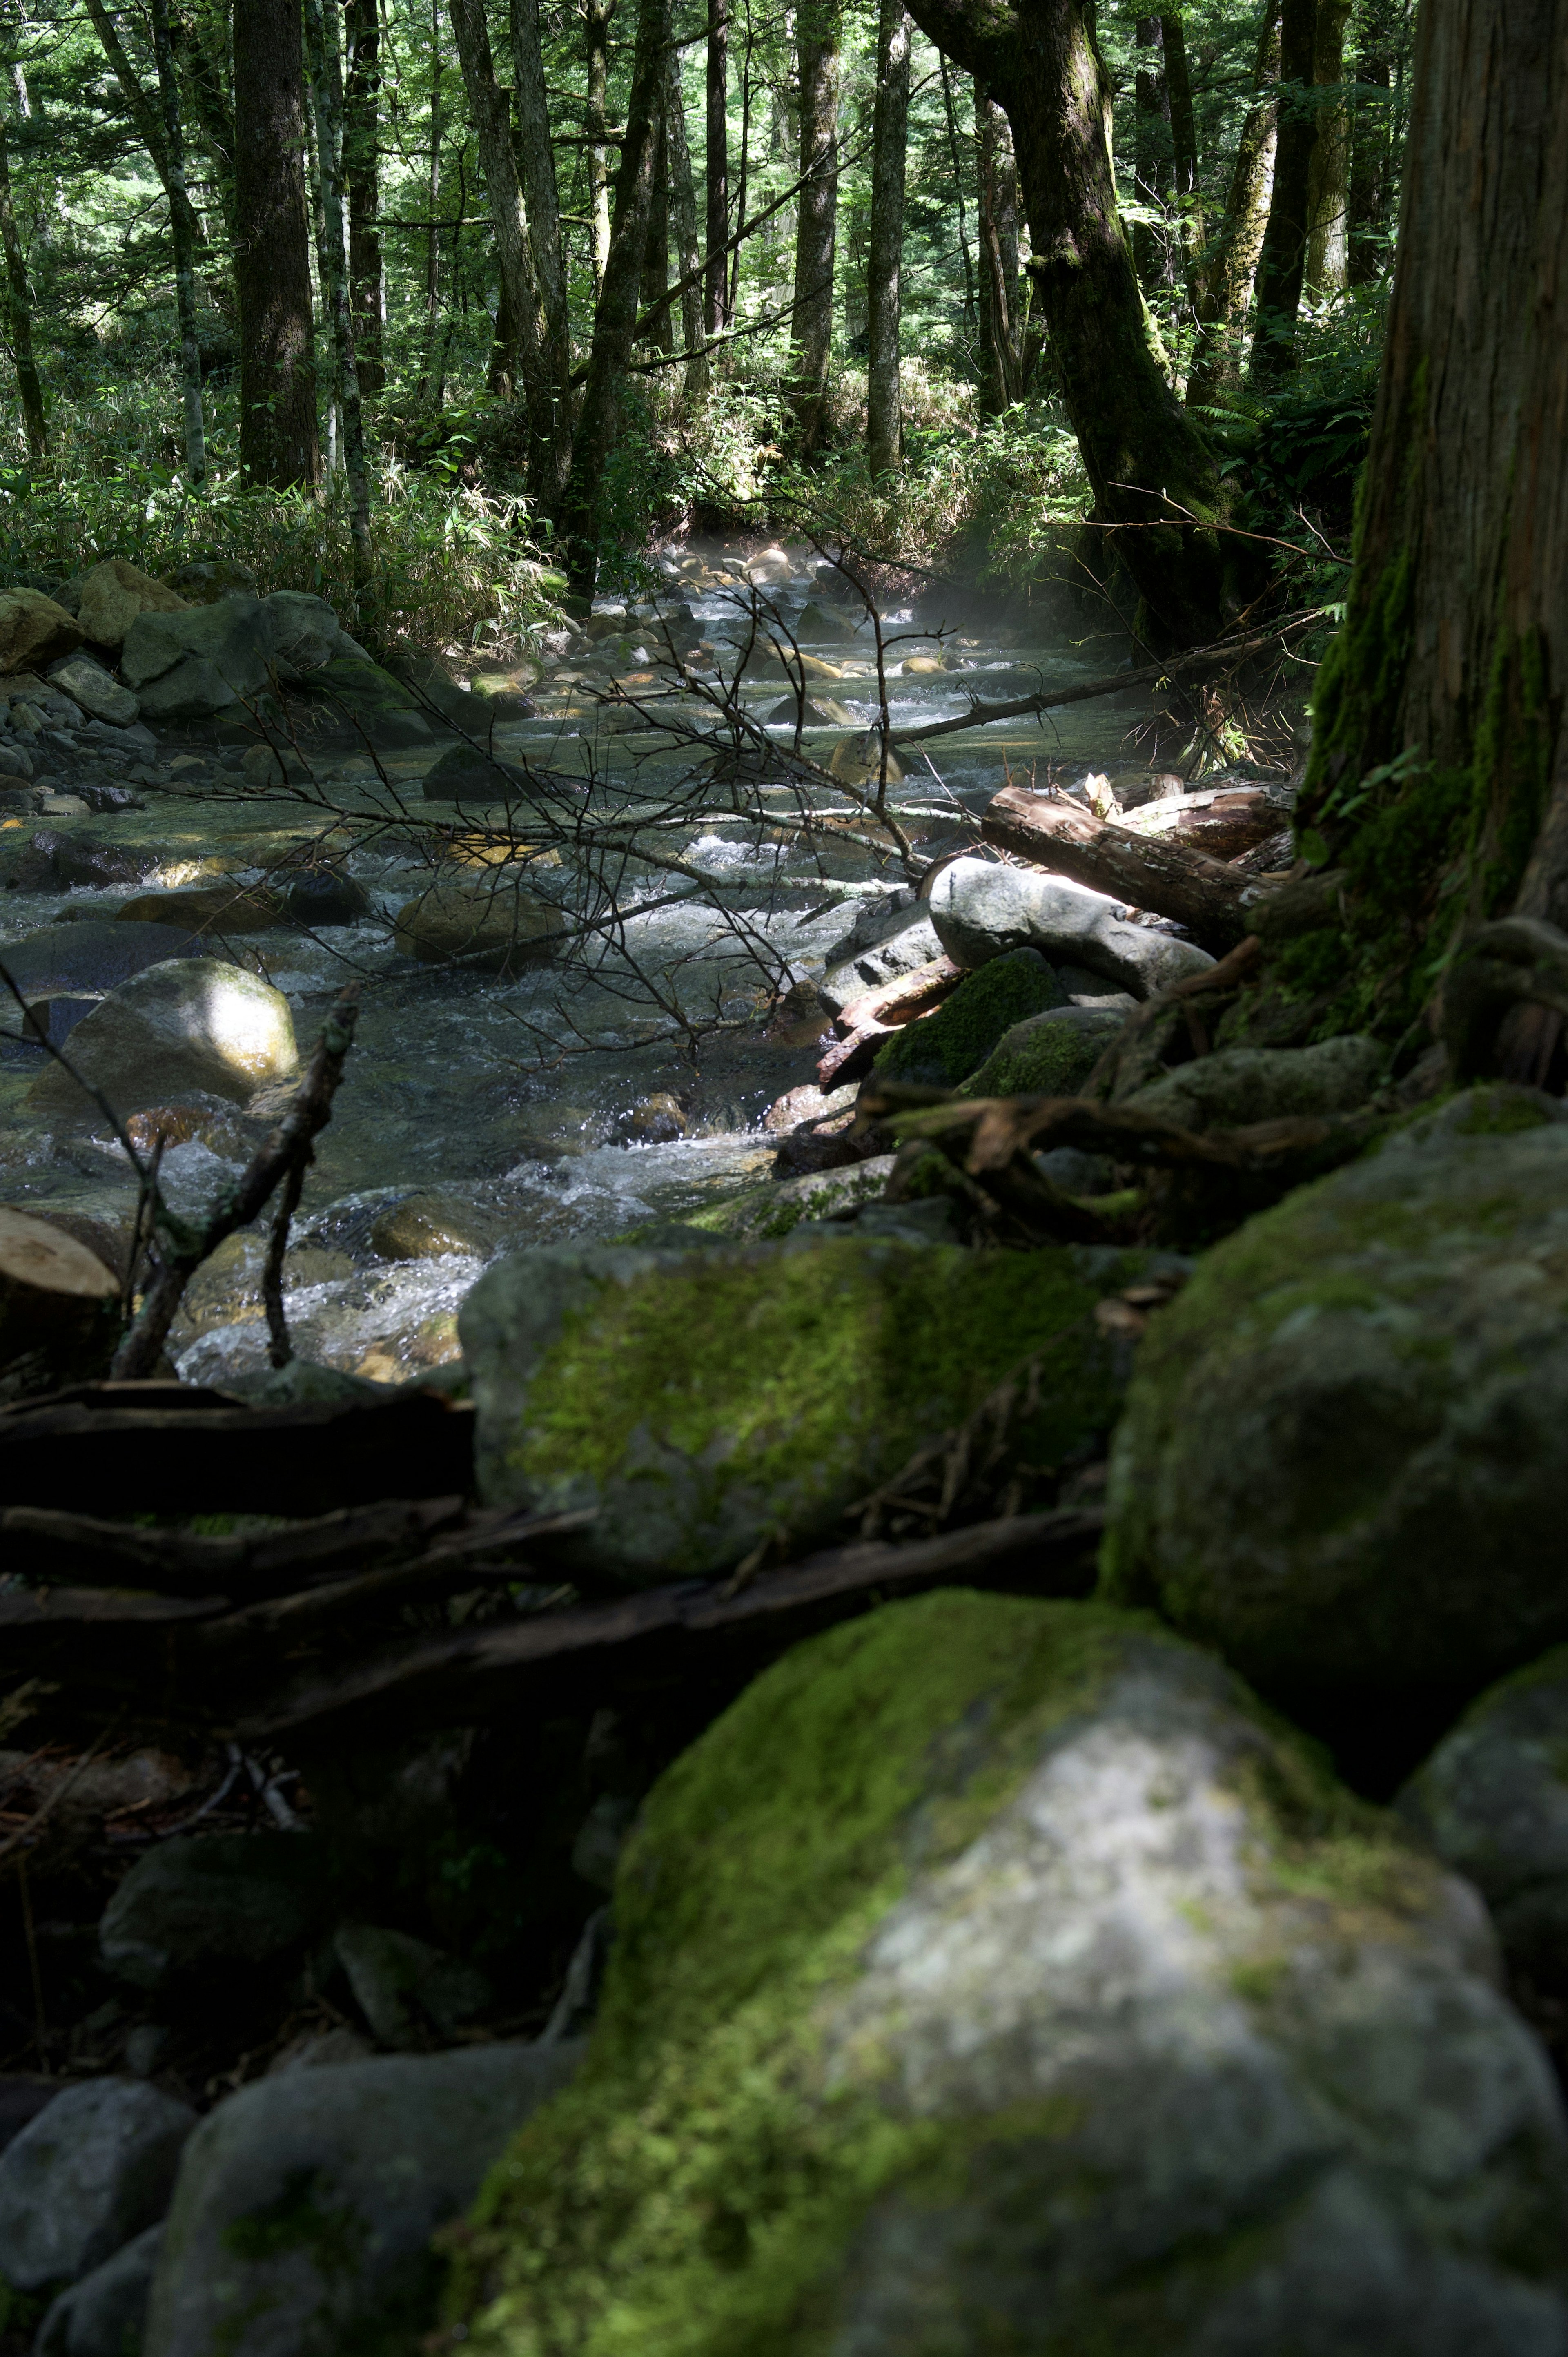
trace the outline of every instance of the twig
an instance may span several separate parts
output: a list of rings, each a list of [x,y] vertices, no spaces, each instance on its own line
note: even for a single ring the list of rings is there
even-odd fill
[[[275,1371],[287,1365],[293,1354],[283,1299],[283,1265],[292,1218],[300,1200],[306,1167],[315,1158],[308,1144],[295,1157],[288,1172],[271,1232],[262,1288],[269,1333],[269,1362]]]

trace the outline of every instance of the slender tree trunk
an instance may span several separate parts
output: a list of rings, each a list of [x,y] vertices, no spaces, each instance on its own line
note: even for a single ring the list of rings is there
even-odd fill
[[[652,185],[645,240],[640,297],[640,310],[652,313],[647,324],[647,339],[655,349],[668,353],[675,350],[668,302],[670,217],[668,178],[668,156],[665,113],[667,83],[660,92],[659,123],[656,134]]]
[[[1281,86],[1273,186],[1255,285],[1253,337],[1249,372],[1251,382],[1262,386],[1277,381],[1296,366],[1295,329],[1305,271],[1312,163],[1317,141],[1317,111],[1313,98],[1318,0],[1281,0]]]
[[[808,459],[822,449],[828,431],[828,385],[832,342],[838,189],[837,130],[840,33],[839,0],[799,0],[797,25],[800,171],[811,173],[799,195],[790,334],[795,359],[791,404],[796,446]]]
[[[342,424],[342,457],[349,492],[353,566],[353,603],[357,621],[368,619],[373,565],[369,518],[369,493],[351,299],[342,162],[344,137],[344,94],[334,0],[304,0],[311,72],[324,231],[322,252],[324,264],[323,296],[333,331],[338,400]]]
[[[1172,127],[1163,48],[1163,17],[1145,14],[1135,19],[1135,39],[1138,59],[1135,80],[1135,123],[1136,194],[1141,207],[1160,210],[1169,195],[1172,183]],[[1140,221],[1133,226],[1133,255],[1140,281],[1146,290],[1169,282],[1171,275],[1169,249],[1162,224]]]
[[[243,479],[255,486],[315,485],[320,470],[309,264],[309,230],[305,166],[306,135],[299,0],[242,0],[234,22],[235,156],[239,234],[235,260],[241,339],[240,467]]]
[[[1344,42],[1352,0],[1318,0],[1314,79],[1318,88],[1337,91],[1336,100],[1319,107],[1309,175],[1305,286],[1320,295],[1342,291],[1348,283],[1348,190],[1350,162],[1350,117],[1345,83]]]
[[[188,479],[194,490],[206,485],[207,465],[199,347],[197,329],[194,218],[187,192],[178,90],[170,33],[167,0],[151,0],[151,21],[162,111],[176,276],[177,311],[180,331],[182,388]]]
[[[873,178],[867,273],[867,464],[874,478],[902,466],[900,361],[901,284],[912,24],[902,0],[880,0],[873,133]]]
[[[510,0],[510,34],[516,91],[518,143],[534,273],[544,316],[544,369],[552,385],[555,413],[550,429],[552,439],[563,448],[569,438],[572,404],[570,328],[558,190],[544,78],[539,0]],[[554,499],[564,481],[564,467],[552,472],[551,496]]]
[[[965,202],[966,160],[960,142],[950,65],[945,55],[939,59],[940,73],[955,207],[963,292],[963,316],[966,335],[972,336],[979,326],[973,271],[967,229]]]
[[[1277,127],[1277,86],[1280,64],[1279,0],[1265,0],[1253,74],[1254,100],[1243,124],[1219,231],[1194,268],[1195,309],[1199,329],[1187,384],[1187,402],[1194,409],[1210,405],[1240,382],[1240,339],[1262,248],[1272,192]]]
[[[616,0],[585,0],[585,16],[587,75],[585,130],[591,143],[587,150],[594,274],[596,299],[602,299],[611,239],[610,183],[607,146],[599,143],[607,125],[608,31]]]
[[[214,10],[206,0],[197,0],[170,17],[170,34],[177,63],[184,81],[188,111],[206,153],[218,199],[218,211],[231,246],[238,237],[234,171],[235,139],[232,103],[223,65],[231,51],[229,23],[213,24]]]
[[[40,382],[37,368],[32,338],[32,301],[26,256],[15,214],[10,170],[8,111],[0,106],[0,242],[4,248],[6,285],[6,325],[13,353],[26,440],[30,457],[42,458],[48,455],[48,443]]]
[[[688,285],[703,255],[698,241],[698,221],[693,169],[685,116],[683,87],[680,52],[671,48],[667,63],[664,118],[671,219],[675,238],[679,277],[682,283],[681,335],[682,350],[697,353],[704,339],[703,285],[700,279]],[[711,371],[707,359],[699,357],[688,361],[684,389],[689,397],[705,389]]]
[[[1427,993],[1452,946],[1452,929],[1513,911],[1568,931],[1568,317],[1560,294],[1568,235],[1568,23],[1552,0],[1457,0],[1419,15],[1397,265],[1347,616],[1314,688],[1315,731],[1298,837],[1309,856],[1346,872],[1342,928],[1326,930],[1319,966],[1344,978],[1347,1017],[1360,1023],[1369,1006],[1391,1033]]]
[[[1197,134],[1183,18],[1179,12],[1168,12],[1160,18],[1172,145],[1172,193],[1180,213],[1182,249],[1188,260],[1202,244],[1201,199],[1198,175]]]
[[[729,231],[728,199],[727,51],[729,17],[728,0],[707,0],[707,34],[705,74],[705,252],[714,258],[707,272],[703,295],[704,324],[710,338],[723,333],[730,323],[727,258],[725,250]]]
[[[567,544],[569,594],[581,611],[591,604],[597,571],[599,490],[618,428],[621,386],[632,348],[654,171],[659,113],[670,31],[671,0],[639,0],[632,79],[618,172],[612,229],[562,522]]]
[[[748,6],[746,46],[743,56],[741,78],[742,97],[739,171],[735,212],[736,228],[746,220],[751,136],[753,28]],[[725,308],[725,325],[732,324],[737,313],[743,244],[738,240],[731,252]]]
[[[1109,84],[1081,0],[912,0],[911,12],[928,37],[983,83],[1009,114],[1033,253],[1030,272],[1102,525],[1118,527],[1115,544],[1144,602],[1147,627],[1170,643],[1200,643],[1218,634],[1243,588],[1247,545],[1221,538],[1222,490],[1208,445],[1170,390],[1165,361],[1146,313],[1117,208],[1109,139]]]
[[[444,62],[441,52],[441,22],[439,0],[431,0],[431,63],[430,146],[426,189],[428,214],[425,244],[424,323],[420,382],[416,399],[422,412],[441,405],[444,367],[438,328],[441,254],[438,226],[441,198],[441,145],[444,130]]]
[[[379,105],[381,82],[378,0],[345,0],[344,16],[348,52],[344,118],[344,171],[348,195],[349,296],[360,394],[371,397],[384,389],[385,283],[379,221],[380,177]]]
[[[1019,242],[1017,179],[1007,118],[976,82],[974,86],[980,259],[979,307],[982,345],[981,404],[988,414],[999,415],[1022,395],[1022,323],[1018,271]]]
[[[1392,179],[1390,131],[1392,61],[1387,48],[1364,46],[1358,63],[1351,136],[1351,158],[1348,232],[1348,279],[1351,286],[1375,284],[1384,267]]]

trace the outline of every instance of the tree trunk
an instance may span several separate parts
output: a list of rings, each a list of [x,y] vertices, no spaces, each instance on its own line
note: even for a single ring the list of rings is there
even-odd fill
[[[660,91],[659,121],[655,139],[653,175],[644,246],[640,296],[640,311],[650,314],[646,325],[647,340],[657,350],[671,353],[674,348],[668,299],[669,277],[669,230],[668,155],[665,117],[666,84]]]
[[[1172,126],[1163,51],[1163,17],[1150,14],[1135,18],[1135,39],[1138,59],[1135,80],[1135,192],[1140,208],[1159,210],[1169,197],[1172,182]],[[1133,225],[1133,255],[1141,285],[1151,289],[1170,281],[1170,254],[1162,223],[1140,221]]]
[[[966,157],[961,145],[949,60],[943,56],[938,59],[955,208],[963,293],[963,322],[966,338],[972,339],[978,330],[978,308],[965,211]]]
[[[1117,208],[1109,140],[1109,85],[1081,0],[1020,0],[1015,8],[993,0],[914,0],[910,10],[925,33],[983,83],[1009,114],[1034,257],[1029,266],[1102,526],[1121,526],[1113,541],[1144,602],[1147,626],[1169,643],[1201,643],[1219,635],[1242,590],[1231,576],[1245,561],[1231,557],[1220,534],[1221,489],[1211,452],[1170,388],[1165,358],[1146,314]]]
[[[610,244],[610,179],[606,145],[597,143],[607,124],[608,27],[617,0],[585,0],[585,13],[587,77],[585,129],[591,142],[587,153],[592,222],[592,249],[596,300],[602,300]]]
[[[529,418],[530,480],[538,480],[542,451],[553,439],[553,391],[544,359],[545,326],[534,273],[512,138],[507,93],[496,82],[483,0],[447,0],[485,179],[505,317],[516,339],[510,374],[525,404]]]
[[[299,0],[246,0],[235,10],[234,53],[236,199],[239,231],[234,264],[241,320],[240,464],[242,477],[252,486],[315,485],[320,470],[309,264],[309,229],[305,167],[304,89]]]
[[[1340,292],[1348,285],[1348,226],[1350,156],[1350,119],[1344,77],[1344,42],[1352,0],[1318,0],[1314,76],[1318,89],[1336,91],[1335,100],[1319,107],[1309,175],[1306,286],[1318,295]]]
[[[220,61],[231,53],[230,29],[225,12],[222,23],[214,23],[214,8],[205,0],[197,0],[197,4],[177,13],[170,19],[170,33],[177,66],[185,78],[192,118],[199,130],[211,167],[224,228],[231,245],[237,242],[237,210],[234,171],[235,134],[232,104]]]
[[[873,178],[867,273],[868,385],[867,390],[867,462],[872,477],[900,468],[902,452],[900,369],[901,276],[912,24],[901,0],[880,0],[873,135]]]
[[[333,330],[337,399],[342,424],[342,459],[349,492],[353,568],[353,605],[357,623],[367,621],[373,571],[360,395],[353,328],[342,172],[344,102],[336,13],[329,0],[304,0],[310,53],[323,223],[323,297]]]
[[[1319,673],[1314,694],[1315,736],[1298,823],[1305,856],[1343,872],[1345,920],[1298,945],[1298,975],[1340,985],[1337,1017],[1396,1031],[1424,998],[1452,950],[1454,931],[1511,912],[1568,930],[1568,316],[1561,298],[1562,256],[1568,248],[1568,23],[1552,0],[1456,0],[1420,14],[1396,274],[1346,621]]]
[[[441,146],[444,129],[444,65],[440,47],[441,20],[439,0],[431,0],[431,89],[429,115],[430,145],[426,188],[428,214],[425,240],[424,317],[421,373],[416,399],[421,411],[441,406],[444,366],[438,331],[441,252],[438,228],[441,186]],[[515,350],[515,333],[508,352]]]
[[[697,354],[704,339],[703,281],[697,274],[703,256],[698,241],[697,209],[685,114],[681,53],[672,48],[667,59],[664,117],[671,224],[674,233],[681,292],[681,349]],[[684,389],[689,396],[703,391],[709,382],[709,363],[705,357],[695,357],[686,364]]]
[[[730,322],[727,263],[725,251],[729,232],[728,199],[727,77],[728,0],[707,0],[707,36],[705,69],[705,253],[712,257],[706,276],[703,297],[704,326],[709,338],[722,334]]]
[[[348,49],[344,122],[344,171],[348,193],[349,295],[359,383],[362,395],[374,395],[384,389],[385,276],[379,226],[379,105],[381,81],[377,0],[344,0],[344,26]]]
[[[828,434],[827,396],[832,339],[838,182],[837,139],[840,25],[839,0],[800,0],[797,20],[800,171],[811,174],[799,193],[790,335],[795,361],[791,404],[796,445],[807,459],[821,452]]]
[[[1208,406],[1240,382],[1240,337],[1262,249],[1273,184],[1278,115],[1277,86],[1280,69],[1280,0],[1265,0],[1253,74],[1254,99],[1242,128],[1218,235],[1195,267],[1195,307],[1199,332],[1187,386],[1189,407]]]
[[[1295,329],[1305,270],[1312,162],[1317,141],[1317,110],[1313,97],[1318,0],[1282,0],[1279,115],[1273,185],[1255,285],[1253,336],[1249,371],[1251,382],[1264,387],[1292,371],[1296,364]]]
[[[982,350],[981,401],[985,413],[998,416],[1023,393],[1017,178],[1007,118],[976,82],[974,86],[980,263],[978,296]]]
[[[181,375],[188,479],[194,490],[206,485],[207,466],[200,359],[196,317],[195,222],[186,187],[178,91],[169,27],[167,0],[151,0],[151,20],[162,110],[181,352]]]
[[[518,138],[534,272],[544,317],[544,369],[553,389],[554,410],[549,431],[562,456],[551,477],[551,499],[557,498],[565,479],[564,454],[569,442],[572,403],[570,328],[558,192],[544,78],[539,0],[510,0],[510,33],[516,90]]]
[[[1180,213],[1180,236],[1183,253],[1190,257],[1202,243],[1201,199],[1198,177],[1197,127],[1183,19],[1180,14],[1173,11],[1160,16],[1172,145],[1172,195]]]
[[[30,457],[42,458],[48,455],[48,444],[41,389],[33,349],[31,293],[25,253],[15,215],[9,162],[9,125],[6,109],[0,107],[0,243],[4,247],[6,284],[6,325],[14,359],[26,440]]]
[[[615,212],[577,431],[574,438],[572,469],[561,518],[566,542],[569,595],[582,612],[591,604],[598,566],[598,492],[618,431],[622,382],[632,349],[655,164],[659,114],[670,33],[671,0],[639,0],[631,87],[617,182]]]
[[[1374,285],[1385,267],[1392,188],[1395,183],[1391,133],[1393,68],[1392,43],[1381,24],[1363,25],[1354,87],[1348,215],[1348,283],[1353,285]]]

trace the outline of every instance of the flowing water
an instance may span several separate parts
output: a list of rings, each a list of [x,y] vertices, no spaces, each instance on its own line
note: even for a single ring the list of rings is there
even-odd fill
[[[589,972],[553,962],[510,979],[415,963],[394,949],[390,920],[429,880],[419,822],[455,809],[422,801],[420,780],[442,745],[384,756],[385,785],[362,756],[317,772],[331,802],[360,816],[344,830],[306,804],[199,769],[146,788],[142,811],[69,822],[94,842],[125,846],[140,881],[0,894],[0,952],[62,916],[111,915],[131,897],[205,879],[258,877],[306,837],[342,846],[371,904],[361,922],[310,935],[278,929],[218,949],[264,971],[290,1001],[303,1054],[345,978],[362,984],[357,1040],[297,1217],[290,1323],[300,1355],[390,1382],[454,1357],[456,1310],[488,1258],[521,1244],[609,1236],[641,1220],[677,1218],[769,1176],[777,1141],[759,1125],[773,1100],[812,1078],[824,1022],[776,1005],[757,953],[800,983],[821,975],[867,896],[899,884],[898,869],[848,844],[803,847],[778,831],[697,814],[671,845],[712,881],[709,892],[667,906],[671,878],[648,869],[628,874],[626,931]],[[1108,675],[1128,661],[1125,639],[1094,634],[1062,604],[1006,613],[953,596],[885,614],[890,712],[895,731],[993,702]],[[958,849],[975,836],[974,817],[1007,778],[1146,765],[1150,703],[1131,691],[983,731],[967,730],[904,755],[908,775],[890,797],[921,857]],[[633,608],[595,657],[562,652],[533,685],[536,715],[498,725],[493,749],[571,777],[594,772],[639,794],[670,791],[693,764],[646,736],[610,733],[614,716],[594,703],[608,673],[646,678],[659,648],[650,611]],[[27,1103],[41,1051],[11,1044],[0,1059],[0,1200],[124,1220],[133,1195],[124,1156],[106,1132],[63,1134],[39,1122]],[[176,1364],[188,1379],[242,1383],[266,1363],[253,1239],[231,1244],[175,1334]],[[177,1208],[195,1210],[242,1164],[264,1123],[215,1113],[166,1154],[164,1179]],[[877,716],[872,630],[799,635],[838,676],[810,681],[863,728]],[[747,628],[735,594],[710,576],[684,596],[697,628],[724,662]],[[790,576],[767,591],[792,628],[820,591],[799,552]],[[630,959],[705,1032],[695,1051],[634,983]],[[744,684],[747,709],[766,716],[787,693],[779,674]],[[804,731],[804,748],[824,763],[849,732],[842,720]],[[573,909],[571,868],[540,880]],[[415,1232],[395,1216],[412,1202],[427,1215]],[[491,670],[486,688],[520,684]]]

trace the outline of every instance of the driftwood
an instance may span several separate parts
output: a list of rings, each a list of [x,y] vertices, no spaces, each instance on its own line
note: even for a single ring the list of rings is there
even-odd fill
[[[1259,784],[1225,786],[1162,800],[1124,813],[1119,823],[1137,835],[1173,840],[1221,862],[1231,862],[1288,829],[1294,796],[1278,787]]]
[[[1130,828],[1101,821],[1068,797],[1009,786],[993,799],[983,816],[983,837],[998,847],[1103,893],[1179,922],[1200,946],[1218,955],[1229,952],[1254,930],[1253,905],[1267,894],[1255,880],[1167,836],[1140,834]]]
[[[846,1038],[870,1022],[892,1028],[918,1018],[941,1002],[963,978],[963,970],[944,954],[847,1002],[832,1021],[840,1038]]]
[[[17,1504],[50,1505],[66,1496],[87,1516],[142,1512],[189,1514],[224,1512],[314,1516],[395,1496],[445,1498],[472,1491],[472,1406],[431,1392],[398,1389],[386,1399],[268,1409],[246,1407],[219,1394],[196,1394],[176,1384],[91,1388],[0,1415],[0,1495]]]

